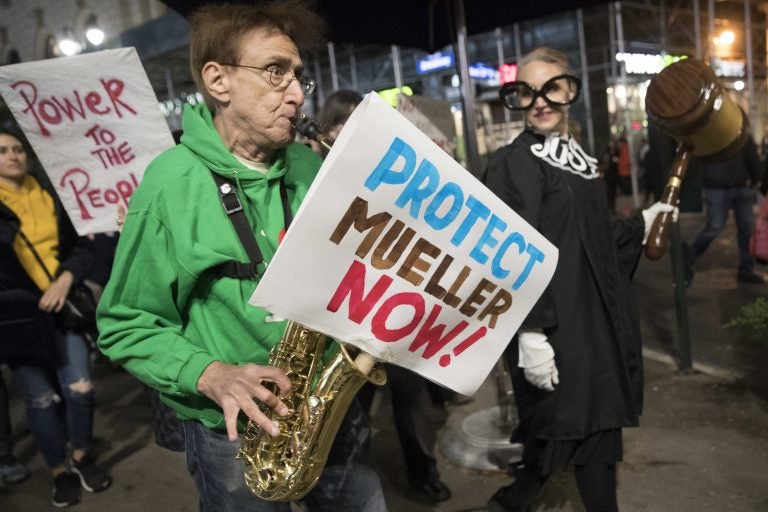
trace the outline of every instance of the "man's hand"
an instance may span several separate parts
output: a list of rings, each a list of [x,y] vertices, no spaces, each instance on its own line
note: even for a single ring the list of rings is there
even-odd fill
[[[237,416],[241,410],[252,420],[272,436],[279,435],[279,428],[268,419],[262,412],[254,401],[255,398],[277,412],[281,417],[289,413],[288,407],[279,399],[286,396],[291,386],[290,381],[283,371],[274,367],[253,364],[231,365],[216,361],[209,365],[202,373],[197,384],[198,391],[216,402],[223,410],[229,441],[237,440]],[[279,387],[279,397],[264,386],[265,382],[274,382]]]
[[[55,279],[41,297],[38,305],[39,309],[47,313],[60,312],[64,306],[73,282],[74,278],[73,274],[69,271],[65,270]]]
[[[548,343],[546,335],[538,332],[521,331],[518,336],[519,361],[518,366],[524,369],[524,375],[527,381],[536,387],[550,391],[554,391],[554,386],[559,384],[559,376],[554,359],[555,355],[552,346]]]

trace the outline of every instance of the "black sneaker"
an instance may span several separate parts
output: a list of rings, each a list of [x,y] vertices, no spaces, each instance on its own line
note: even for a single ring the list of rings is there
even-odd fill
[[[15,459],[12,455],[9,454],[0,456],[0,481],[7,483],[18,483],[24,480],[29,476],[29,472],[26,467]]]
[[[437,503],[445,501],[451,498],[452,494],[449,488],[442,481],[438,479],[439,480],[429,481],[420,486],[414,486],[415,490],[426,500],[431,503]]]
[[[739,283],[756,284],[765,284],[766,282],[763,276],[759,275],[755,273],[751,273],[747,274],[739,274],[737,278]]]
[[[89,492],[99,492],[104,490],[111,484],[111,480],[104,470],[98,467],[92,460],[88,454],[79,461],[72,460],[71,464],[72,470],[79,477],[82,487]]]
[[[67,471],[59,474],[54,478],[53,487],[52,504],[56,507],[69,507],[79,502],[80,498],[80,487],[77,476],[71,472]]]
[[[512,487],[512,485],[500,488],[487,503],[486,510],[489,512],[532,512],[531,508],[524,509],[524,511],[509,504],[505,501],[505,495],[508,489]]]

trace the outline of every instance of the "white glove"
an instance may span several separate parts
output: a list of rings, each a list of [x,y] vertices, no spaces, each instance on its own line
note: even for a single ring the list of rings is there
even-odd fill
[[[547,336],[539,332],[523,331],[518,334],[519,361],[518,366],[524,369],[524,375],[527,381],[536,387],[550,391],[554,391],[554,386],[559,384],[559,376],[554,359],[555,355],[552,347],[547,341]]]
[[[678,207],[661,202],[656,202],[646,209],[642,210],[642,214],[644,222],[644,233],[643,244],[645,244],[650,233],[654,221],[659,214],[668,212],[672,212],[672,222],[678,222],[679,211]]]

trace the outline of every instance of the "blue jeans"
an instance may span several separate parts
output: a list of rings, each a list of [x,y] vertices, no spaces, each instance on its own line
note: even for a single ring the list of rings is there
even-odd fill
[[[9,414],[9,402],[7,389],[5,383],[4,377],[0,373],[0,456],[12,455],[12,437],[11,422]]]
[[[247,487],[244,480],[245,463],[235,457],[240,447],[240,441],[230,442],[226,434],[211,430],[196,421],[187,420],[182,422],[184,426],[188,470],[193,477],[199,494],[201,512],[287,512],[291,511],[289,502],[271,502],[262,500],[253,495]],[[356,401],[342,424],[329,456],[329,460],[316,486],[300,503],[303,509],[312,512],[387,512],[379,477],[374,470],[356,461],[362,448],[370,436],[366,418]]]
[[[752,207],[755,203],[756,198],[754,190],[748,187],[718,188],[710,187],[703,187],[706,206],[706,224],[695,239],[691,247],[694,258],[698,258],[708,247],[714,238],[721,232],[727,220],[729,211],[733,209],[737,230],[739,257],[738,275],[750,275],[753,270],[753,260],[749,252],[749,243],[752,231],[753,219]]]
[[[89,352],[83,337],[75,332],[70,331],[56,333],[56,344],[59,355],[59,360],[56,366],[46,367],[25,365],[11,366],[14,383],[25,404],[27,420],[37,446],[49,467],[56,467],[65,463],[67,443],[74,449],[87,451],[90,447],[92,433],[94,406],[94,390],[91,382]],[[63,419],[58,410],[63,399],[64,409]]]

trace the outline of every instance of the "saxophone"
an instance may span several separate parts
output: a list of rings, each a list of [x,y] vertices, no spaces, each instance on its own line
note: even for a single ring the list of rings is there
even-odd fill
[[[317,483],[326,461],[335,436],[350,405],[361,386],[368,381],[380,386],[386,382],[385,370],[369,354],[341,344],[339,353],[321,369],[320,364],[326,348],[326,335],[289,320],[282,337],[270,353],[269,365],[282,369],[291,381],[290,395],[283,400],[289,409],[288,415],[281,417],[262,403],[258,405],[270,420],[279,424],[280,432],[274,438],[249,419],[237,458],[244,459],[246,465],[245,478],[248,488],[259,498],[270,501],[293,501],[303,498]],[[330,149],[330,142],[316,127],[312,121],[303,116],[296,123],[297,129]]]

